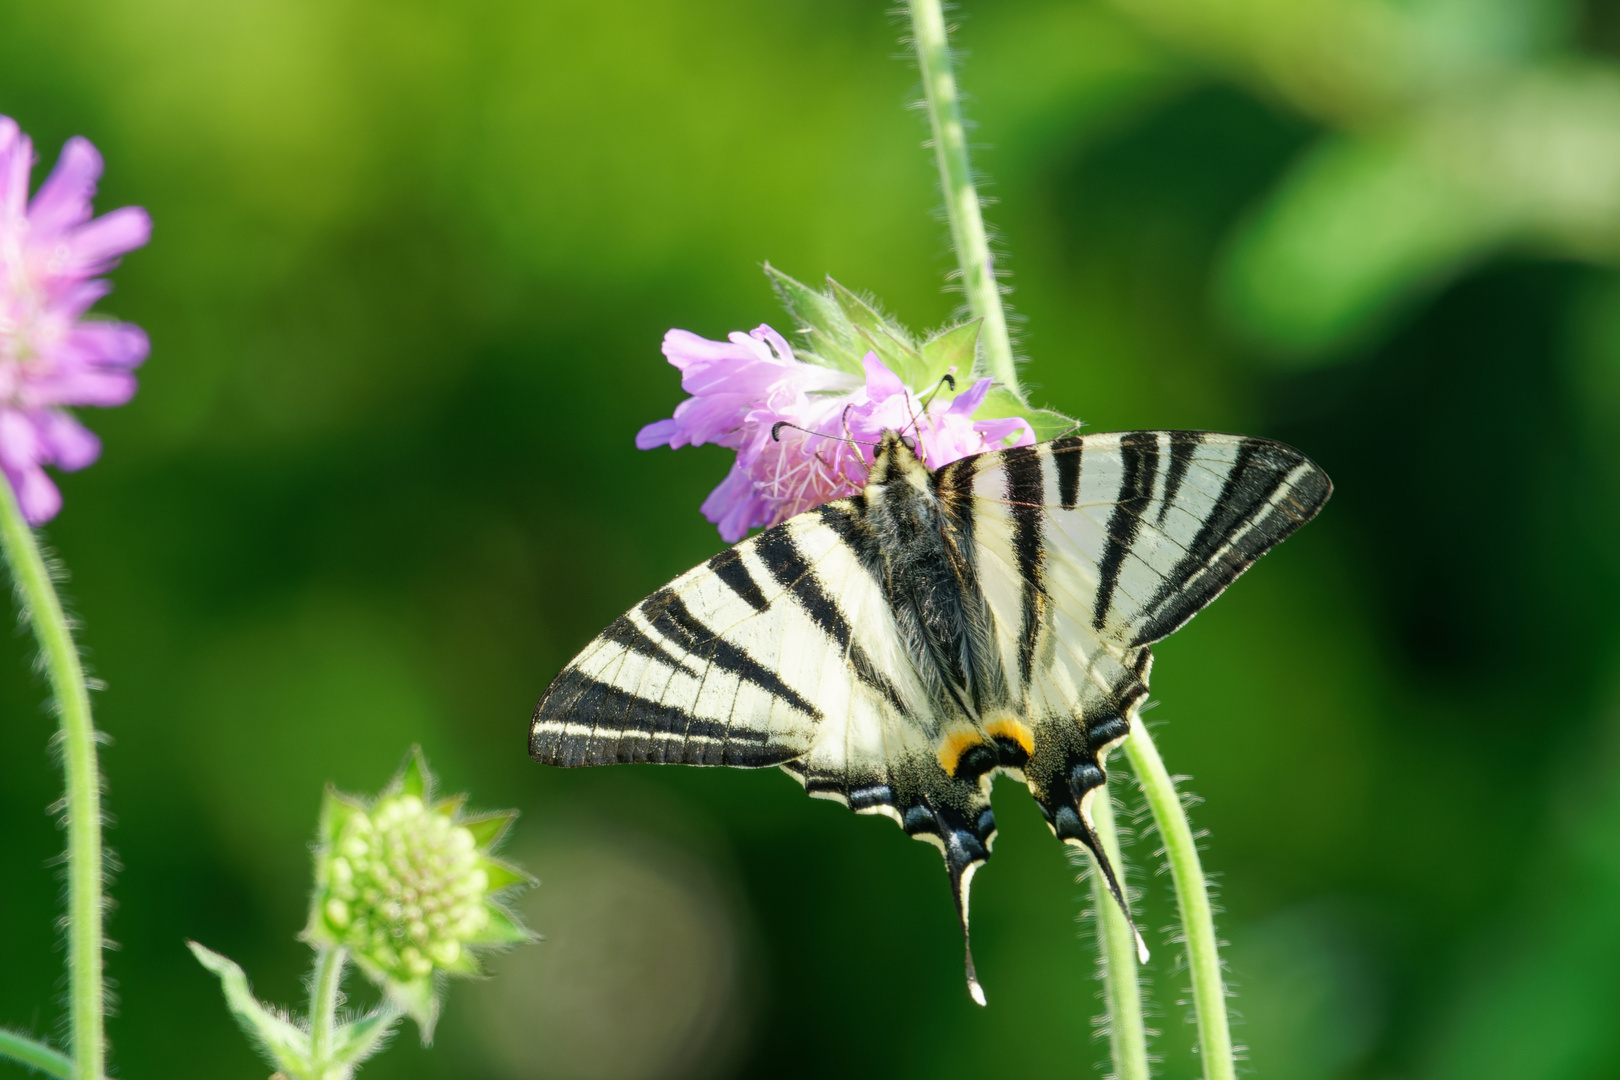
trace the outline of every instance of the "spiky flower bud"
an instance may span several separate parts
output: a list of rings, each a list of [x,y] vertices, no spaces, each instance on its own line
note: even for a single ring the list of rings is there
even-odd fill
[[[370,804],[327,788],[316,858],[316,884],[305,938],[313,944],[347,948],[358,965],[416,1020],[428,1038],[438,1011],[437,976],[477,974],[476,949],[527,942],[532,936],[495,898],[497,893],[533,882],[519,870],[491,856],[490,851],[517,814],[511,812],[463,818],[461,796],[434,801],[431,776],[419,750],[413,749],[400,773],[380,797]]]

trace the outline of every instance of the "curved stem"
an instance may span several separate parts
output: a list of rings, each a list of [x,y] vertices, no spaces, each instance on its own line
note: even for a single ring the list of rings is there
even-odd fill
[[[958,259],[964,291],[971,314],[983,320],[981,335],[989,374],[1021,397],[1005,313],[983,218],[981,204],[973,182],[957,85],[954,76],[941,0],[908,0],[913,42],[921,74],[935,153],[953,244]]]
[[[44,1044],[15,1032],[0,1029],[0,1059],[9,1059],[57,1080],[73,1080],[73,1063],[66,1055]]]
[[[314,976],[311,987],[311,1060],[317,1076],[324,1077],[330,1064],[337,1027],[336,1012],[341,999],[341,984],[347,960],[347,949],[322,947],[317,952]]]
[[[1115,1080],[1148,1080],[1149,1071],[1135,935],[1108,891],[1101,869],[1094,864],[1092,876],[1093,903],[1097,913],[1100,960],[1109,1028],[1110,1051]],[[1094,828],[1110,861],[1123,874],[1124,867],[1118,842],[1112,800],[1105,786],[1092,799],[1090,809]]]
[[[88,690],[70,627],[33,532],[23,517],[9,482],[0,476],[0,546],[9,565],[24,618],[29,621],[39,644],[59,719],[66,788],[65,801],[68,838],[68,965],[73,1074],[76,1080],[101,1080],[105,1060],[103,964],[103,860],[101,834],[100,779]]]
[[[1168,857],[1186,940],[1199,1042],[1206,1080],[1234,1080],[1235,1069],[1224,985],[1207,886],[1196,848],[1196,841],[1178,791],[1141,719],[1134,717],[1125,747],[1138,781],[1148,801]]]

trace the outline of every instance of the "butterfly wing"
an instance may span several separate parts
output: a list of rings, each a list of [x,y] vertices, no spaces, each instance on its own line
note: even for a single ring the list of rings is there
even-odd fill
[[[963,459],[938,470],[934,486],[973,549],[979,586],[994,616],[993,636],[1013,700],[1022,703],[1030,749],[1022,774],[1057,836],[1095,851],[1117,897],[1119,889],[1091,827],[1087,799],[1104,784],[1103,758],[1128,732],[1131,717],[1147,693],[1152,644],[1182,626],[1266,551],[1314,516],[1332,492],[1326,473],[1294,449],[1268,440],[1203,432],[1143,431],[1075,437]]]
[[[943,734],[887,602],[860,500],[841,500],[807,512],[728,549],[659,590],[600,634],[558,676],[537,706],[530,727],[530,753],[542,763],[569,767],[639,762],[756,767],[779,765],[802,782],[811,795],[840,801],[858,812],[890,815],[910,834],[944,848],[958,881],[986,856],[995,824],[989,812],[988,778],[950,776],[935,752]]]

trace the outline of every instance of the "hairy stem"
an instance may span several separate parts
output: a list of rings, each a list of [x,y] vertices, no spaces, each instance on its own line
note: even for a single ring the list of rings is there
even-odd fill
[[[342,948],[322,947],[317,951],[314,974],[311,986],[311,1058],[315,1076],[324,1079],[329,1069],[337,1027],[336,1012],[341,999],[341,984],[347,961],[347,950]]]
[[[11,1031],[0,1029],[0,1060],[11,1060],[58,1080],[73,1080],[73,1062],[64,1054],[35,1040]]]
[[[1168,858],[1186,940],[1200,1050],[1206,1080],[1234,1080],[1235,1070],[1224,986],[1210,902],[1194,836],[1179,793],[1144,723],[1134,717],[1125,747],[1133,769],[1150,806]]]
[[[33,531],[23,517],[10,483],[0,476],[0,547],[10,568],[23,616],[29,621],[39,645],[58,715],[65,782],[65,808],[68,838],[68,909],[67,922],[70,1022],[73,1075],[77,1080],[101,1080],[105,1063],[103,960],[103,859],[101,834],[100,777],[88,690],[70,627]]]
[[[954,76],[941,0],[908,0],[913,42],[921,75],[935,154],[953,245],[959,264],[964,292],[971,314],[983,320],[981,335],[989,375],[1020,395],[1005,311],[982,215],[981,203],[973,181],[957,85]]]
[[[1149,1071],[1135,935],[1108,890],[1101,868],[1094,865],[1092,876],[1093,903],[1097,913],[1099,948],[1109,1029],[1110,1052],[1116,1080],[1148,1080]],[[1124,870],[1117,834],[1111,797],[1104,786],[1090,802],[1093,824],[1107,856],[1122,875]]]

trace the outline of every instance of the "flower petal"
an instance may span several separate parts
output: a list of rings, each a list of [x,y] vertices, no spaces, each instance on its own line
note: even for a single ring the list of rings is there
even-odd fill
[[[49,461],[65,471],[76,471],[94,462],[100,455],[101,441],[69,414],[60,410],[43,410],[34,422]]]
[[[20,223],[26,215],[29,179],[33,161],[32,143],[11,117],[0,116],[0,226],[13,222]]]
[[[956,397],[951,403],[948,411],[953,414],[963,416],[970,416],[980,407],[995,381],[990,378],[982,378],[974,383],[972,387]]]
[[[635,438],[635,444],[638,449],[645,450],[670,445],[679,430],[679,425],[675,419],[664,419],[649,424],[640,429]]]
[[[116,257],[145,245],[150,238],[151,222],[148,213],[140,207],[122,207],[72,231],[67,240],[71,251],[69,271],[80,276],[104,272]]]
[[[67,141],[51,173],[40,187],[29,206],[30,236],[37,241],[46,241],[69,229],[89,221],[92,213],[91,204],[103,166],[101,156],[87,139],[75,136]]]
[[[37,466],[42,457],[42,448],[34,425],[27,414],[15,408],[0,408],[0,464],[20,474],[24,470]]]
[[[881,402],[897,394],[905,395],[906,389],[899,377],[883,364],[875,352],[868,352],[862,361],[866,374],[866,391],[872,401]]]
[[[13,485],[20,507],[27,522],[33,526],[43,525],[56,516],[60,509],[62,500],[59,491],[41,467],[37,465],[17,472],[6,466],[4,472]]]
[[[700,509],[706,519],[718,526],[721,537],[728,543],[736,543],[743,539],[751,527],[769,520],[769,509],[756,490],[744,466],[739,461],[734,463],[726,477],[703,502]]]

